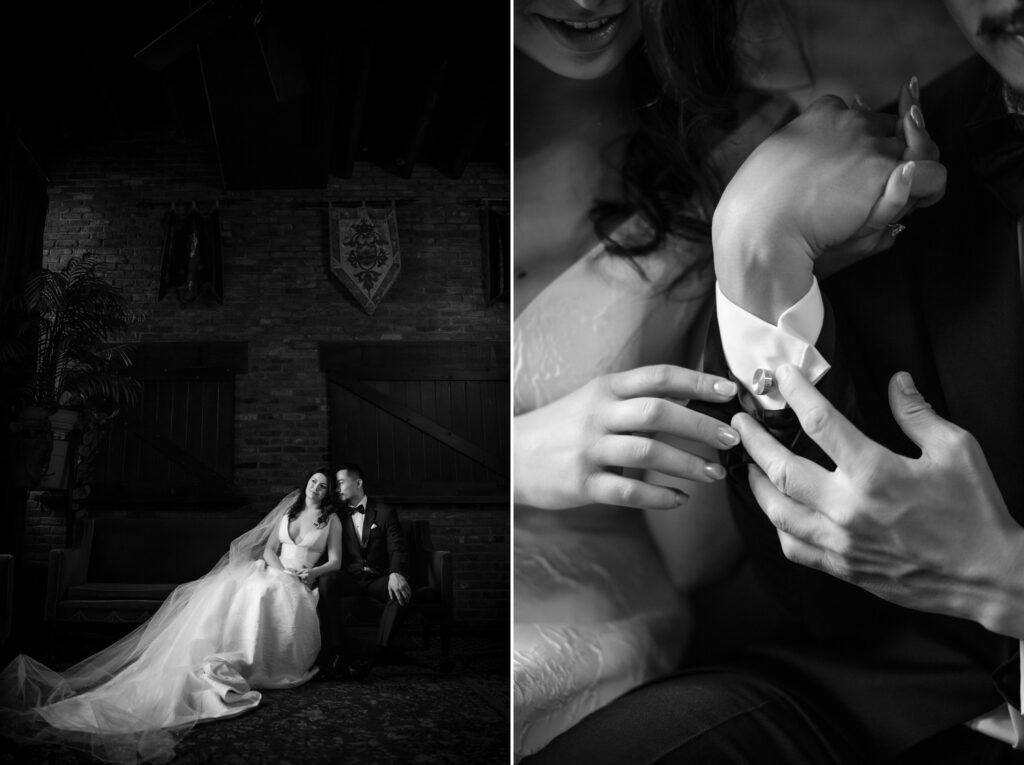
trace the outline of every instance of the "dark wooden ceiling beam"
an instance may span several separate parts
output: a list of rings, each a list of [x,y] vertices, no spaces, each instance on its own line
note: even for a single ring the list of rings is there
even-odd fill
[[[440,94],[450,65],[451,55],[449,50],[440,60],[432,73],[419,107],[407,150],[403,156],[398,158],[397,165],[398,174],[402,177],[409,178],[418,159],[427,133],[435,115]]]
[[[361,135],[370,76],[373,51],[373,39],[367,36],[362,42],[355,87],[350,115],[348,138],[340,169],[340,175],[344,178],[351,178],[353,173],[355,160],[358,152]]]
[[[449,168],[449,174],[452,179],[460,179],[479,144],[497,103],[497,93],[505,93],[505,87],[503,83],[495,83],[493,87],[489,87],[482,97],[477,100],[467,127],[462,139],[457,146],[455,154]]]

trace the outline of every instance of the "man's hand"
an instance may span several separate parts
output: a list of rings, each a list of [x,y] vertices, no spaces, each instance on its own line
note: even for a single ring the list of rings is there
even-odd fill
[[[938,150],[926,132],[915,88],[908,84],[901,89],[899,118],[850,107],[834,95],[820,98],[794,120],[760,145],[746,160],[727,187],[714,214],[712,229],[716,273],[722,291],[732,302],[774,325],[782,312],[797,302],[809,289],[813,273],[823,276],[892,244],[887,227],[917,205],[931,204],[942,196],[946,172],[938,162]]]
[[[916,459],[902,457],[874,442],[857,430],[790,364],[777,369],[778,388],[799,418],[803,429],[837,465],[833,472],[791,453],[746,414],[737,414],[732,420],[756,466],[750,465],[749,482],[758,503],[777,529],[784,555],[790,560],[853,583],[882,598],[913,609],[971,619],[996,632],[1024,639],[1024,530],[1010,516],[979,445],[969,433],[936,415],[915,387],[909,373],[895,374],[889,385],[889,402],[898,424],[923,453]]]
[[[389,599],[397,600],[399,604],[404,606],[411,601],[412,590],[404,576],[396,572],[389,575],[388,584],[388,589]]]

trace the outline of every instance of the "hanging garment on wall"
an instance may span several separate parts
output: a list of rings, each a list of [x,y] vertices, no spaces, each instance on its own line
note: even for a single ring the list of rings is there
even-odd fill
[[[200,298],[220,303],[223,299],[222,266],[220,243],[219,210],[202,213],[194,208],[181,212],[172,209],[169,214],[163,254],[160,287],[158,298],[162,300],[172,288],[181,304],[189,304]]]
[[[330,207],[331,272],[349,291],[367,313],[371,315],[399,275],[401,263],[395,211],[393,207],[386,209]]]

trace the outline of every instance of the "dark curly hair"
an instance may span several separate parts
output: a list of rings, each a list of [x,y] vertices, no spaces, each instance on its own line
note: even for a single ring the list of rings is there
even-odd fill
[[[741,0],[639,0],[643,37],[626,58],[625,71],[637,128],[625,139],[622,200],[596,202],[590,214],[595,230],[609,252],[637,257],[660,249],[671,234],[702,243],[710,238],[710,219],[723,185],[709,162],[712,147],[738,123],[736,103],[741,87],[735,51]],[[643,232],[630,232],[627,238],[616,239],[612,233],[625,219],[637,214],[646,225]]]
[[[320,513],[315,523],[315,528],[321,528],[326,525],[333,510],[333,499],[331,489],[331,475],[327,469],[320,468],[315,470],[308,474],[302,484],[298,494],[287,513],[288,521],[294,520],[305,508],[305,489],[313,475],[322,474],[327,480],[327,490],[320,504]]]

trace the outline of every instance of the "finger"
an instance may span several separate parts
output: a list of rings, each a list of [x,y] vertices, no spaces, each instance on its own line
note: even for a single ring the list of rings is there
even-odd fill
[[[603,466],[654,470],[664,474],[704,482],[711,482],[724,479],[726,470],[720,465],[656,440],[642,436],[626,435],[602,437],[593,447],[592,457]]]
[[[824,551],[836,553],[848,549],[848,533],[825,514],[779,492],[762,470],[757,465],[750,465],[748,471],[748,480],[758,504],[777,530]]]
[[[914,104],[902,121],[904,125],[904,136],[907,146],[902,159],[934,160],[939,160],[940,152],[938,146],[932,139],[926,128],[924,116],[920,106]]]
[[[878,447],[855,427],[791,364],[784,364],[775,371],[780,393],[797,416],[804,431],[825,453],[836,465],[849,471],[861,463],[866,455]]]
[[[942,199],[946,188],[947,170],[940,162],[933,160],[920,160],[915,162],[916,167],[913,177],[910,197],[912,207],[926,207],[934,204]]]
[[[842,98],[835,94],[825,94],[817,98],[808,105],[807,110],[815,109],[844,110],[849,108],[847,102]]]
[[[793,453],[779,442],[751,417],[743,412],[733,417],[732,424],[740,434],[744,448],[778,491],[806,505],[816,505],[829,474],[824,468]]]
[[[624,399],[647,397],[670,397],[680,399],[696,399],[721,402],[731,399],[737,392],[736,383],[724,378],[673,365],[650,365],[611,375],[609,379],[612,393]]]
[[[592,474],[587,480],[587,493],[595,503],[642,509],[664,510],[677,508],[688,500],[689,496],[678,490],[648,484],[642,481],[607,472]]]
[[[898,114],[901,121],[908,113],[911,107],[915,104],[919,104],[919,82],[917,76],[913,76],[908,80],[901,84],[898,94]]]
[[[851,580],[851,570],[842,558],[826,550],[819,548],[785,532],[779,531],[777,533],[784,556],[789,560],[800,565],[826,573],[834,577],[847,581]]]
[[[918,391],[911,375],[906,372],[898,372],[890,379],[888,391],[890,406],[897,423],[910,440],[921,449],[923,454],[929,454],[929,447],[934,451],[937,444],[943,441],[947,431],[954,426],[936,414],[931,406]]]
[[[873,107],[865,101],[860,94],[856,94],[853,103],[849,106],[852,109],[864,112],[869,112],[874,111]]]
[[[812,540],[816,535],[814,529],[815,518],[818,514],[806,506],[796,501],[779,491],[766,474],[757,464],[748,465],[748,481],[758,505],[776,528],[804,540]]]
[[[899,219],[902,213],[908,204],[916,171],[916,162],[907,162],[896,166],[889,176],[882,194],[876,202],[869,214],[863,228],[868,230],[881,231],[889,224]]]
[[[618,433],[664,433],[703,443],[715,449],[729,449],[739,443],[739,437],[735,430],[715,418],[693,410],[681,404],[664,399],[650,398],[634,398],[608,406],[603,412],[602,423],[608,430]]]

